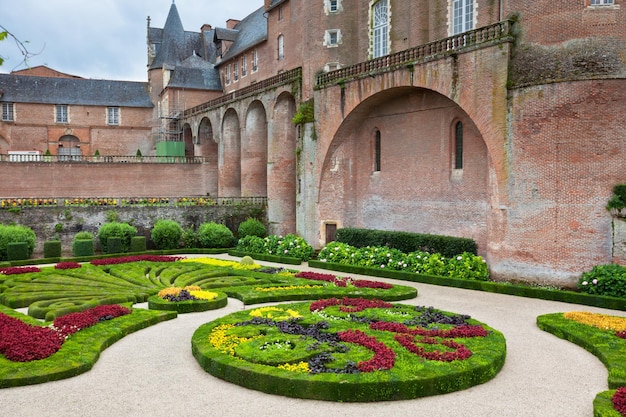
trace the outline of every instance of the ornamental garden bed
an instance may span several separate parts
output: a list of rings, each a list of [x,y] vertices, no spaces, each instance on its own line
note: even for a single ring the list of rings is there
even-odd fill
[[[506,353],[505,339],[500,332],[466,316],[425,308],[358,298],[332,298],[319,301],[258,308],[231,314],[202,326],[193,334],[192,351],[201,366],[210,374],[236,384],[268,393],[300,398],[348,402],[362,402],[409,399],[461,390],[491,380],[503,366]]]
[[[597,395],[594,401],[594,415],[608,417],[614,416],[619,417],[626,415],[626,359],[626,318],[586,312],[569,312],[567,313],[557,313],[539,316],[536,321],[539,328],[578,345],[595,355],[608,368],[608,385],[612,390],[606,391]],[[623,410],[621,414],[617,409]]]
[[[186,313],[207,311],[222,308],[227,305],[227,295],[222,292],[203,291],[198,287],[189,286],[184,288],[174,287],[170,287],[160,291],[157,295],[149,296],[148,301],[149,309],[154,310],[176,311],[178,313]]]

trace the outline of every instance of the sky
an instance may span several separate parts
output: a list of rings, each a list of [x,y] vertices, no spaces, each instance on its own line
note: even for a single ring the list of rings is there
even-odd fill
[[[0,69],[0,73],[43,65],[62,72],[87,78],[134,81],[147,81],[147,47],[146,43],[147,17],[151,18],[150,27],[163,28],[173,0],[0,0],[0,25],[25,43],[29,53],[34,54],[26,64],[14,40],[10,38],[0,42],[0,54],[5,60]],[[231,19],[241,20],[264,4],[264,0],[175,0],[185,31],[199,32],[202,24],[209,24],[215,27],[226,27],[226,20]]]

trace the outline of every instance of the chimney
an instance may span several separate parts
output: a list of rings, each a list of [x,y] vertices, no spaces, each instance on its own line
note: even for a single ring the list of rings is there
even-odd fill
[[[228,19],[226,23],[228,29],[234,29],[237,24],[240,23],[240,20],[232,19]]]

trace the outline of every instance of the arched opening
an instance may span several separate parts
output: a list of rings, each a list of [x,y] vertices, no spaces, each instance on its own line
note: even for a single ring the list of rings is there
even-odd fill
[[[446,97],[431,90],[409,87],[402,87],[383,91],[364,101],[348,115],[337,131],[326,155],[322,169],[318,205],[321,225],[327,222],[337,222],[344,227],[353,227],[438,234],[474,238],[481,247],[487,241],[490,206],[490,168],[492,164],[486,144],[477,127],[461,107]],[[450,140],[451,127],[455,128],[461,121],[463,145],[462,154],[463,176],[451,179],[450,173],[451,155],[455,155],[456,140]],[[380,150],[377,143],[380,139]]]
[[[218,195],[218,167],[219,155],[218,145],[214,139],[213,127],[209,118],[204,117],[199,124],[196,148],[196,154],[205,158],[207,179],[207,193],[210,195]]]
[[[80,148],[80,140],[76,136],[70,135],[64,135],[59,139],[58,144],[58,157],[59,161],[76,161],[82,159],[82,152]]]
[[[242,197],[263,197],[267,196],[267,119],[265,109],[260,101],[254,101],[249,108],[246,117],[246,125],[242,141],[241,153],[242,181]]]
[[[185,157],[193,157],[195,152],[194,153],[193,134],[190,124],[183,124],[183,135],[184,147]]]
[[[221,197],[241,197],[241,141],[239,117],[234,109],[230,108],[226,112],[223,119],[222,130],[222,140],[219,147],[219,171],[218,194]]]
[[[271,128],[268,140],[268,175],[267,179],[268,189],[268,220],[270,224],[270,233],[281,234],[296,233],[296,227],[296,129],[292,121],[296,108],[295,100],[291,94],[283,93],[278,97],[274,109]]]

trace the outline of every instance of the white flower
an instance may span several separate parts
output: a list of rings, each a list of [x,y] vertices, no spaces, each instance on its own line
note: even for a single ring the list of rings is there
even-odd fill
[[[588,284],[588,282],[587,281],[583,281],[582,284],[583,286],[587,286]]]
[[[593,279],[592,282],[594,285],[598,283],[598,280],[597,279]]]
[[[339,251],[339,247],[335,247],[335,251]]]
[[[326,259],[322,259],[321,262],[327,262],[327,260]]]
[[[387,253],[387,257],[390,257],[392,255],[389,253]]]
[[[463,259],[462,256],[458,256],[457,259],[458,260],[462,260]]]
[[[381,268],[385,268],[385,265],[383,264],[382,263]]]
[[[287,254],[288,252],[288,250],[284,250],[284,253]]]
[[[403,263],[403,267],[406,268],[407,266],[406,262],[404,265]]]

